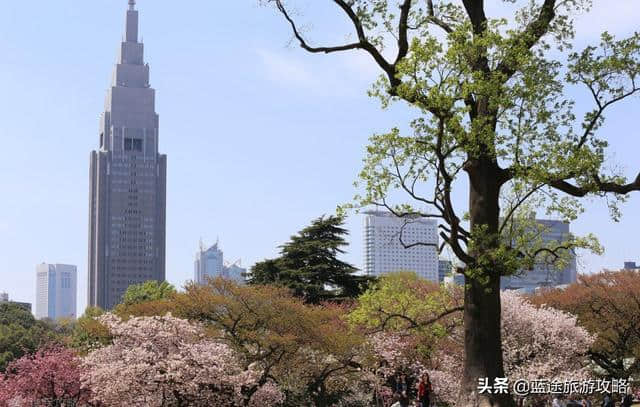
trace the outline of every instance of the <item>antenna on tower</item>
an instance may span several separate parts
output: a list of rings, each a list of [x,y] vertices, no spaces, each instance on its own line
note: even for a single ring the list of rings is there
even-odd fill
[[[135,10],[136,1],[134,0],[129,0],[129,9],[131,10]]]

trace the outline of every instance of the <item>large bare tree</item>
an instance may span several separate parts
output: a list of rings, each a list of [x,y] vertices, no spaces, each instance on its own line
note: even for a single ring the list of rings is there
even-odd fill
[[[640,173],[632,182],[611,169],[605,158],[607,139],[599,135],[607,109],[640,91],[640,34],[619,40],[604,32],[599,44],[574,53],[570,48],[574,37],[572,15],[589,10],[589,0],[504,0],[504,9],[516,10],[510,19],[488,17],[484,0],[313,0],[332,4],[352,25],[355,39],[341,44],[317,45],[305,34],[299,13],[295,12],[296,0],[262,0],[277,10],[291,28],[295,41],[309,53],[365,52],[381,70],[381,76],[370,94],[379,97],[383,105],[402,100],[415,109],[417,118],[408,125],[372,137],[361,178],[364,192],[357,197],[358,205],[380,205],[405,218],[421,215],[440,219],[440,238],[464,265],[460,270],[466,277],[464,312],[465,361],[459,405],[513,405],[510,395],[477,393],[478,379],[504,377],[500,330],[500,276],[511,275],[541,261],[556,261],[578,247],[599,249],[593,238],[571,237],[561,242],[549,242],[530,236],[536,225],[527,224],[530,213],[543,210],[571,221],[582,212],[581,197],[606,197],[614,218],[618,219],[618,204],[632,191],[640,190]],[[594,101],[585,114],[578,114],[567,92],[579,87]],[[460,211],[452,199],[453,188],[468,187],[468,211]],[[396,203],[400,191],[407,199]]]

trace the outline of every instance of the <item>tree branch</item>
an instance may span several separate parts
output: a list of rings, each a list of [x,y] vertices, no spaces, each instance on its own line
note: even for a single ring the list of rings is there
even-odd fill
[[[556,189],[576,197],[583,197],[591,193],[611,193],[625,195],[633,191],[640,191],[640,172],[632,183],[620,184],[613,182],[602,182],[598,175],[593,175],[593,180],[595,188],[582,187],[572,184],[565,179],[553,181],[549,183],[550,186]]]
[[[556,0],[545,0],[543,5],[537,18],[533,21],[519,34],[515,40],[516,45],[521,45],[524,49],[529,50],[547,33],[551,22],[555,17],[555,10]],[[517,70],[515,55],[508,55],[504,60],[500,62],[496,70],[505,76],[504,80],[505,82],[514,75]],[[515,46],[515,54],[521,49],[520,46]]]

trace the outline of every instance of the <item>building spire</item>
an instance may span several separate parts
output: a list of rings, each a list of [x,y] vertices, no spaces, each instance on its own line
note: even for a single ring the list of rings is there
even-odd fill
[[[138,12],[135,8],[136,0],[129,0],[129,10],[127,11],[126,24],[126,30],[125,37],[126,42],[138,42]]]

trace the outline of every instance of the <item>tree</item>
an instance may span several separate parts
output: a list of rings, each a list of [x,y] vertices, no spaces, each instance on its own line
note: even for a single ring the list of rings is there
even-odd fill
[[[53,342],[57,339],[56,335],[48,328],[47,324],[41,321],[37,321],[30,312],[15,304],[9,303],[0,303],[0,372],[3,372],[9,362],[19,358],[26,354],[34,352],[42,346],[48,343]]]
[[[0,379],[0,405],[29,406],[78,406],[89,401],[90,391],[80,386],[81,362],[72,351],[59,346],[40,350],[32,355],[27,355],[9,364],[5,377]]]
[[[575,316],[550,307],[537,307],[522,296],[513,292],[507,291],[502,293],[502,315],[501,332],[504,339],[503,344],[506,377],[512,379],[509,385],[513,385],[514,379],[521,379],[529,382],[542,378],[559,381],[584,380],[590,378],[592,372],[588,357],[589,349],[595,338],[579,325]],[[453,347],[443,348],[435,358],[436,364],[430,372],[436,384],[436,391],[441,399],[454,403],[456,391],[451,391],[459,382],[460,369],[463,365],[464,349],[460,346],[456,349],[454,341]]]
[[[320,407],[338,404],[341,399],[353,397],[362,379],[362,363],[367,354],[364,336],[351,328],[345,319],[346,309],[339,305],[314,306],[303,303],[301,299],[292,296],[288,289],[275,286],[239,285],[231,281],[220,278],[208,281],[206,285],[189,284],[185,287],[186,292],[174,298],[176,315],[203,323],[218,333],[218,336],[243,356],[244,364],[253,366],[259,373],[255,387],[262,386],[271,377],[286,395],[285,406],[315,405]]]
[[[591,275],[581,275],[576,283],[563,290],[549,290],[532,297],[532,301],[538,304],[545,304],[577,315],[580,324],[597,337],[590,349],[591,358],[607,377],[614,378],[629,378],[640,379],[640,273],[630,270],[615,271],[608,271]]]
[[[252,268],[249,280],[250,284],[274,284],[290,288],[296,296],[303,298],[306,302],[316,304],[323,301],[357,297],[366,287],[371,278],[354,275],[357,269],[351,265],[338,259],[337,256],[344,253],[342,248],[348,244],[344,237],[349,232],[342,227],[344,219],[338,216],[330,216],[316,219],[307,227],[291,238],[290,242],[281,246],[281,254],[279,258],[258,263]]]
[[[387,378],[400,369],[418,376],[424,370],[429,370],[437,397],[449,403],[455,403],[460,387],[460,377],[464,361],[462,308],[455,306],[462,301],[463,294],[459,289],[445,287],[435,288],[428,282],[408,274],[401,273],[383,277],[377,286],[361,296],[358,307],[349,315],[354,323],[367,323],[376,333],[370,338],[378,354],[385,362],[380,372]],[[545,306],[537,306],[521,296],[512,292],[503,292],[501,304],[501,334],[504,339],[503,345],[506,377],[511,379],[536,380],[542,378],[561,381],[587,379],[591,373],[588,354],[589,349],[595,338],[577,324],[577,317],[562,311]],[[425,343],[431,345],[424,350]]]
[[[99,322],[97,318],[105,313],[100,307],[88,307],[83,315],[77,320],[69,338],[67,339],[68,345],[81,354],[85,355],[90,352],[104,346],[111,344],[112,338],[108,328]]]
[[[466,279],[464,312],[465,350],[460,405],[513,405],[510,395],[482,395],[473,400],[479,378],[505,376],[500,331],[500,278],[544,259],[555,259],[560,253],[582,247],[598,248],[590,237],[534,248],[503,236],[524,203],[536,203],[531,206],[569,220],[581,213],[580,197],[607,197],[614,219],[619,218],[618,205],[630,192],[640,190],[640,174],[630,182],[605,161],[607,140],[598,134],[604,123],[605,110],[639,92],[640,54],[640,33],[619,41],[605,32],[599,45],[568,53],[574,34],[572,15],[588,9],[589,1],[574,0],[509,1],[523,5],[511,20],[488,17],[483,0],[426,0],[331,0],[357,33],[353,41],[331,46],[316,46],[305,37],[290,7],[296,1],[262,0],[276,8],[291,28],[295,39],[304,50],[313,53],[330,53],[357,50],[368,55],[383,73],[370,94],[381,99],[384,108],[398,99],[413,107],[417,116],[404,131],[399,128],[372,137],[361,176],[364,192],[356,200],[357,206],[379,205],[406,219],[419,215],[440,219],[441,238],[461,262]],[[576,120],[575,104],[567,95],[581,85],[594,103],[581,120]],[[468,213],[460,212],[453,202],[453,189],[468,187]],[[409,202],[393,203],[398,191],[405,194]]]
[[[143,283],[129,286],[123,296],[122,303],[127,306],[148,301],[153,301],[167,298],[176,293],[175,287],[166,281],[160,282],[154,280],[150,280]]]
[[[397,272],[384,275],[377,282],[358,298],[357,307],[349,314],[349,318],[352,323],[363,327],[371,332],[392,331],[405,331],[411,329],[422,331],[442,330],[447,331],[446,326],[451,326],[461,322],[455,320],[459,312],[463,310],[460,291],[458,286],[441,287],[437,284],[422,278],[412,272]],[[444,324],[447,317],[449,324]]]
[[[112,344],[92,352],[83,360],[86,371],[82,379],[83,384],[94,389],[93,401],[106,406],[132,405],[157,406],[173,405],[178,406],[268,406],[277,404],[282,398],[278,390],[270,383],[252,394],[251,400],[246,400],[242,392],[243,388],[252,386],[257,378],[256,372],[250,367],[244,370],[237,354],[229,346],[211,339],[200,325],[168,315],[163,317],[135,317],[125,321],[112,314],[105,314],[98,319],[109,328],[114,338]]]

